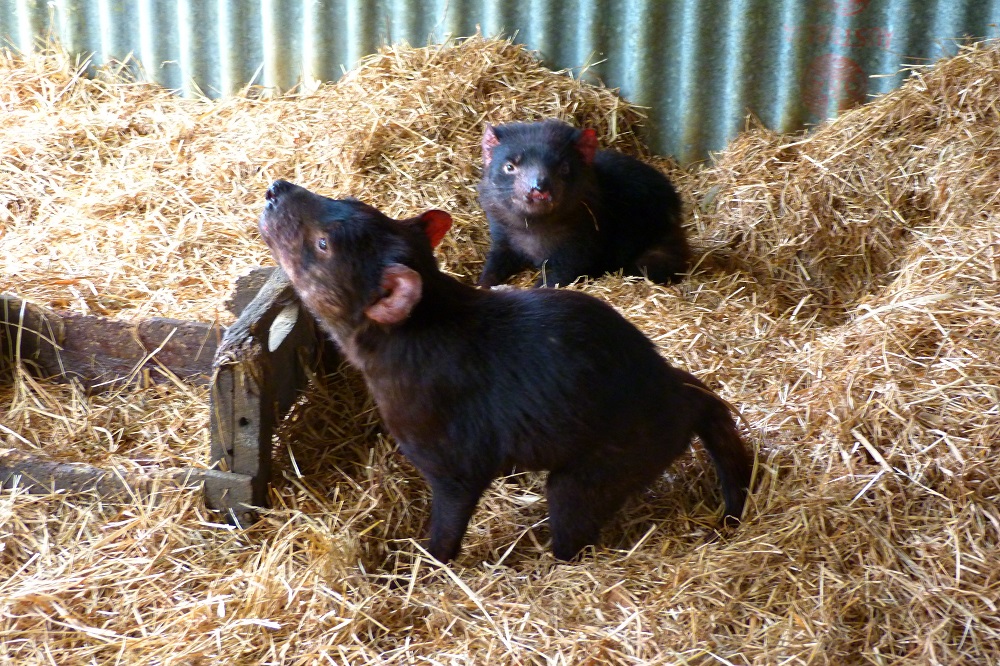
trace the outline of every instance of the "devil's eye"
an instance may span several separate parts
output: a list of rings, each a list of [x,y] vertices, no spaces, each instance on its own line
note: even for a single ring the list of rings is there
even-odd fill
[[[316,242],[317,248],[320,250],[325,252],[328,248],[328,240],[324,237],[319,237]]]
[[[504,163],[503,168],[504,172],[509,173],[513,173],[516,169],[516,165],[512,162],[509,161]]]
[[[559,173],[564,176],[569,174],[570,170],[570,164],[565,162],[560,165],[559,169]]]

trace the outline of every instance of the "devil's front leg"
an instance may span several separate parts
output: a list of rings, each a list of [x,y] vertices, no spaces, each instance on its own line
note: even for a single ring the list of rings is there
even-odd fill
[[[461,543],[479,499],[489,484],[489,480],[470,483],[468,479],[460,479],[445,477],[427,477],[432,493],[431,515],[427,545],[428,552],[442,563],[446,563],[457,557],[461,549]]]
[[[502,284],[514,275],[530,266],[531,261],[519,251],[514,248],[507,233],[502,226],[490,222],[491,246],[487,255],[483,271],[478,281],[478,286],[490,287]]]
[[[534,286],[539,287],[545,287],[568,286],[581,277],[597,277],[600,273],[594,271],[596,250],[588,243],[581,239],[576,242],[563,244],[542,263],[540,274]]]
[[[428,552],[444,564],[456,557],[461,549],[461,542],[479,499],[496,475],[496,466],[491,456],[484,460],[483,453],[464,455],[457,454],[454,445],[423,446],[400,442],[400,449],[417,468],[431,489],[431,514],[426,545]]]

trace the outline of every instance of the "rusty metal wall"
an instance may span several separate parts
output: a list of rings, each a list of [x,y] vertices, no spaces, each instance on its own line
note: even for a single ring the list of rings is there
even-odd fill
[[[550,67],[567,68],[593,63],[587,74],[621,89],[627,99],[650,108],[650,142],[656,151],[690,162],[722,147],[743,127],[749,111],[770,127],[783,131],[799,129],[900,84],[905,65],[929,62],[955,51],[958,40],[999,36],[1000,0],[303,0],[0,0],[0,38],[24,51],[51,34],[73,53],[94,53],[94,63],[135,55],[148,77],[185,94],[226,95],[251,82],[286,89],[302,79],[333,80],[381,44],[405,41],[417,45],[474,33],[478,25],[485,34],[507,33],[539,52]]]

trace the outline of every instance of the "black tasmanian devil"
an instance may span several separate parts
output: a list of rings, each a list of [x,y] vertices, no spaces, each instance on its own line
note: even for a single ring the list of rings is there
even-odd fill
[[[629,496],[652,483],[698,434],[716,464],[723,491],[726,516],[740,518],[751,474],[751,460],[726,405],[696,378],[665,363],[651,342],[612,308],[594,297],[570,290],[482,290],[462,283],[439,271],[432,251],[450,227],[450,215],[433,209],[416,218],[398,221],[355,199],[333,200],[279,179],[268,190],[259,223],[261,233],[308,309],[364,376],[391,434],[431,487],[432,502],[428,551],[443,563],[455,557],[478,500],[492,480],[513,468],[549,471],[546,488],[553,553],[559,559],[572,559],[582,548],[598,542],[601,528]]]
[[[652,281],[664,283],[679,281],[689,266],[690,252],[680,220],[681,202],[670,181],[658,170],[634,158],[612,150],[597,150],[597,135],[593,129],[578,129],[554,119],[535,123],[515,123],[486,127],[482,140],[483,174],[478,188],[480,202],[488,219],[492,243],[479,283],[483,286],[498,285],[525,268],[534,267],[543,270],[536,286],[566,285],[581,277],[622,270],[625,275],[645,275]]]

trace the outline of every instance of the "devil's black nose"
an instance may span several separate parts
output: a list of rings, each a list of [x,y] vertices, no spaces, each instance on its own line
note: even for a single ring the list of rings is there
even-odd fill
[[[540,192],[548,192],[551,188],[551,182],[549,178],[545,176],[536,176],[530,184],[531,189]]]
[[[276,201],[279,196],[291,188],[292,184],[284,180],[279,179],[273,182],[266,192],[265,197],[266,201],[271,202]]]

